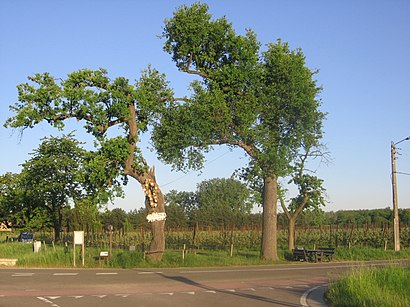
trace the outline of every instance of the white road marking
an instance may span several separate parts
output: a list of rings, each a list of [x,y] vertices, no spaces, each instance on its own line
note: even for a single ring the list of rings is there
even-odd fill
[[[125,298],[129,296],[131,294],[117,294],[114,296],[120,297],[124,297]]]
[[[166,293],[159,293],[162,295],[167,295],[171,296],[175,294],[172,292],[168,292]]]
[[[108,295],[91,295],[94,297],[103,298],[107,296]]]
[[[49,296],[46,298],[52,299],[50,300],[54,300],[59,298],[62,296]]]
[[[84,297],[85,296],[69,296],[67,297],[71,297],[75,299],[80,299]]]
[[[192,292],[182,292],[180,293],[186,294],[195,295],[195,292],[191,291]]]
[[[211,293],[215,294],[217,292],[213,290],[205,290],[207,291],[202,291],[207,293]]]
[[[260,289],[267,290],[273,290],[276,288],[270,287],[260,287]]]
[[[53,273],[54,276],[74,276],[78,275],[78,273]]]
[[[43,297],[37,297],[38,299],[49,304],[53,307],[60,307],[60,306],[49,300]]]
[[[15,273],[11,276],[14,277],[30,277],[34,275],[34,273]]]
[[[96,273],[96,275],[118,275],[118,273],[116,272],[109,272],[105,273]]]
[[[322,286],[318,286],[314,287],[304,292],[300,299],[300,304],[305,307],[308,306],[309,306],[307,302],[307,298],[310,293],[315,290],[321,287]]]
[[[241,288],[243,289],[238,289],[241,291],[257,291],[253,288]]]
[[[154,272],[149,271],[145,272],[138,272],[139,275],[143,275],[156,274],[161,274],[164,272]]]

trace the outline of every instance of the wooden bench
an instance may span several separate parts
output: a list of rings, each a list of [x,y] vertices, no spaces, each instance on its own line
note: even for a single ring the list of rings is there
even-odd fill
[[[320,247],[319,250],[321,250],[323,252],[323,256],[329,261],[331,261],[333,258],[335,252],[335,248],[329,247]]]
[[[297,261],[316,262],[320,262],[325,259],[328,261],[331,261],[335,252],[335,248],[329,247],[321,247],[317,249],[307,250],[303,248],[300,247],[293,250],[293,260]]]
[[[293,250],[293,260],[298,261],[309,261],[309,258],[307,252],[304,248],[297,248]]]

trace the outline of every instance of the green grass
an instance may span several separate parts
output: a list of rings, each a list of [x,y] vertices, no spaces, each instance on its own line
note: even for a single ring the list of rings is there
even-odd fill
[[[348,260],[355,261],[378,260],[390,260],[395,259],[410,258],[410,249],[403,249],[399,252],[392,250],[385,250],[381,248],[357,247],[350,248],[352,249],[346,248],[337,248],[335,251],[335,259],[337,260],[350,261]]]
[[[104,260],[99,263],[98,255],[102,251],[109,251],[105,248],[86,247],[84,257],[85,267],[92,268],[101,266],[102,267],[122,268],[172,267],[229,266],[272,264],[275,262],[261,260],[259,256],[259,251],[235,251],[231,258],[225,250],[198,250],[195,252],[191,251],[182,257],[182,250],[166,250],[161,262],[150,262],[147,256],[144,260],[144,253],[140,251],[131,251],[120,249],[113,249],[110,261]],[[38,253],[33,253],[33,245],[24,243],[15,242],[13,243],[0,243],[0,258],[18,258],[17,267],[36,267],[40,268],[51,267],[73,267],[73,249],[71,245],[67,248],[57,245],[54,247],[51,245],[42,246]],[[81,253],[81,246],[76,246],[76,261],[77,267],[82,266]]]
[[[334,306],[367,306],[388,307],[393,306],[398,307],[410,306],[410,268],[406,268],[397,266],[391,266],[380,268],[361,268],[353,271],[345,277],[331,284],[326,295],[329,305]]]
[[[198,249],[195,254],[192,250],[185,255],[183,259],[181,250],[166,250],[161,262],[151,262],[145,259],[142,251],[130,251],[122,249],[113,249],[112,255],[109,261],[102,261],[101,266],[104,267],[121,268],[150,267],[190,267],[231,266],[272,264],[276,262],[260,260],[259,251],[247,249],[234,249],[232,258],[227,250],[218,250]],[[18,258],[17,266],[22,267],[72,267],[73,259],[73,250],[72,246],[65,247],[60,245],[54,247],[50,244],[44,245],[44,241],[40,253],[33,253],[33,245],[24,243],[15,242],[11,243],[0,243],[0,258]],[[367,248],[337,248],[333,261],[339,261],[350,260],[354,261],[375,260],[389,260],[401,258],[406,258],[410,259],[410,249],[403,250],[399,252],[389,251],[384,251],[383,249]],[[99,267],[98,255],[102,251],[108,251],[108,247],[85,247],[85,266],[90,268]],[[279,249],[278,254],[280,259],[277,263],[285,263],[287,259],[291,259],[291,253]],[[76,263],[78,267],[81,266],[81,246],[76,246]]]

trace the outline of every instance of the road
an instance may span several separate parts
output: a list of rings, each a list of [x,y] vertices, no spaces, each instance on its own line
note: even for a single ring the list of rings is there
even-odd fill
[[[21,306],[45,307],[94,306],[216,306],[320,306],[320,293],[332,278],[337,278],[342,272],[364,264],[351,262],[347,263],[300,263],[285,265],[215,268],[140,269],[22,269],[14,268],[0,269],[0,306],[10,307]],[[373,263],[371,265],[385,264],[385,262]]]

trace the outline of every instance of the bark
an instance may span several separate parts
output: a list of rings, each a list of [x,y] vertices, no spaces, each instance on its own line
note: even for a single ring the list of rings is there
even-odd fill
[[[288,220],[288,250],[291,251],[295,248],[295,227],[296,221],[298,217],[305,207],[309,199],[308,195],[306,194],[305,194],[301,202],[296,210],[292,213],[290,212],[286,206],[284,201],[283,198],[280,198],[280,202],[283,210]]]
[[[60,237],[62,226],[62,208],[57,205],[52,205],[53,226],[54,230],[54,240],[55,242],[59,242],[60,241]]]
[[[165,250],[165,219],[160,221],[155,221],[151,223],[151,227],[152,237],[149,250],[147,254],[147,258],[152,261],[161,261],[163,254]],[[145,203],[148,209],[149,213],[165,213],[165,199],[163,194],[156,182],[154,171],[154,168],[151,168],[149,172],[146,175],[149,181],[154,184],[156,195],[156,202],[154,202],[155,206],[153,206],[153,200],[148,193],[144,190],[146,194]]]
[[[289,219],[288,230],[288,247],[289,251],[292,251],[295,247],[295,228],[296,218],[291,218]]]
[[[130,154],[125,162],[125,166],[124,173],[135,179],[141,184],[145,194],[145,204],[150,214],[151,213],[165,213],[165,203],[164,196],[156,181],[154,169],[153,167],[147,171],[141,172],[134,167],[134,163],[136,144],[138,137],[138,131],[135,106],[134,104],[129,104],[129,118],[127,122],[129,129],[129,134],[128,138]],[[149,250],[147,253],[148,260],[157,261],[161,261],[165,248],[165,220],[155,221],[151,223],[151,227],[152,237]]]
[[[272,260],[278,260],[277,249],[277,178],[273,175],[271,176],[265,176],[264,180],[263,191],[263,212],[262,231],[261,254],[261,259]]]

